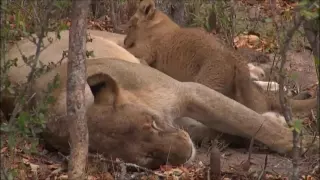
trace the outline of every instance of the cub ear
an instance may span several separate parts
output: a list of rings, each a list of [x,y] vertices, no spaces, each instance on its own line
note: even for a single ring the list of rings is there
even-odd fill
[[[147,19],[151,19],[154,16],[156,8],[155,6],[155,2],[152,0],[143,0],[145,1],[141,1],[140,6],[140,10],[144,15]]]

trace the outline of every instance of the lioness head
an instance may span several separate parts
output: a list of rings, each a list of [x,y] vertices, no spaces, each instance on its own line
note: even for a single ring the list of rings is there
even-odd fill
[[[88,109],[88,126],[90,134],[90,151],[95,152],[99,152],[108,157],[117,157],[129,162],[135,163],[142,166],[152,168],[156,168],[167,163],[174,165],[183,164],[194,157],[195,151],[189,135],[184,130],[169,128],[171,129],[163,128],[160,121],[154,114],[143,107],[131,104],[122,105],[114,109],[112,107],[99,104],[95,104]]]
[[[167,162],[174,165],[183,164],[194,157],[195,151],[190,136],[184,131],[169,125],[151,109],[142,104],[130,102],[131,92],[126,91],[119,88],[116,82],[109,76],[105,74],[97,74],[88,78],[88,83],[92,90],[94,97],[94,104],[87,111],[89,125],[91,150],[96,152],[101,151],[106,155],[112,157],[120,157],[130,162],[136,163],[140,165],[152,168],[157,168],[161,165]]]
[[[87,63],[88,69],[88,73],[87,84],[94,100],[88,95],[86,95],[88,105],[87,114],[87,119],[89,134],[89,151],[95,153],[100,153],[109,158],[117,158],[149,168],[157,168],[161,165],[168,163],[175,165],[183,164],[193,158],[195,154],[195,150],[190,137],[185,131],[175,128],[169,124],[153,110],[138,101],[133,101],[134,95],[129,91],[123,90],[112,77],[106,73],[93,71],[91,60]],[[55,117],[48,117],[47,129],[43,136],[48,143],[53,147],[63,152],[69,153],[68,136],[69,138],[68,127],[68,120],[66,116],[62,116],[66,113],[65,94],[66,96],[66,63],[54,70],[60,71],[60,86],[58,90],[54,92],[54,95],[59,97],[56,102],[52,105],[51,111],[55,113]],[[47,79],[55,73],[49,73],[37,79],[35,87],[41,89],[40,85],[45,86]],[[95,66],[102,66],[98,64]]]

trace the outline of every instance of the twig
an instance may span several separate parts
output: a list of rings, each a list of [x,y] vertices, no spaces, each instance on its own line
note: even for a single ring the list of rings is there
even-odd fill
[[[57,175],[64,170],[66,169],[62,167],[59,167],[59,168],[51,172],[47,178],[46,179],[46,180],[50,180],[51,177],[55,175]]]
[[[53,2],[55,1],[50,1],[49,4],[49,8],[46,15],[44,19],[44,22],[42,26],[41,25],[41,29],[38,42],[37,45],[35,56],[34,63],[32,67],[32,69],[28,77],[28,82],[31,82],[34,76],[35,70],[37,66],[39,59],[40,54],[41,46],[43,42],[43,38],[45,37],[45,31],[48,25],[49,19],[49,13],[53,7]]]
[[[281,60],[279,74],[280,72],[279,87],[280,87],[279,92],[280,105],[284,116],[286,121],[290,128],[292,125],[292,116],[291,107],[287,105],[287,100],[284,93],[284,82],[285,76],[283,72],[283,69],[286,62],[286,53],[289,48],[289,45],[293,36],[296,31],[300,26],[304,20],[304,17],[300,17],[295,25],[287,32],[286,37],[280,49],[280,56]],[[292,162],[293,166],[292,173],[292,179],[297,180],[299,179],[298,161],[299,155],[299,134],[298,132],[294,130],[293,133],[293,139],[292,158]]]
[[[4,180],[9,180],[7,173],[6,173],[4,168],[1,168],[2,173],[0,173],[4,175],[2,176],[6,179]]]
[[[111,163],[119,165],[123,164],[124,166],[134,168],[138,170],[141,170],[148,173],[162,177],[166,177],[163,175],[155,172],[150,169],[144,167],[131,163],[126,163],[122,161],[117,161],[109,160],[105,158],[100,155],[95,155],[89,154],[88,156],[92,158],[94,158],[98,159],[103,162]]]
[[[122,180],[126,179],[125,176],[127,173],[127,168],[124,163],[120,163],[121,170],[120,179]]]
[[[265,175],[265,171],[268,163],[268,154],[266,154],[265,158],[264,165],[263,169],[258,178],[258,180],[262,180],[260,179]]]
[[[69,157],[64,155],[60,152],[58,152],[58,156],[59,154],[63,159],[63,161],[69,161]]]
[[[31,3],[32,8],[33,10],[34,16],[37,21],[37,23],[41,24],[41,21],[38,15],[37,14],[37,13],[34,3]]]
[[[312,175],[316,174],[320,172],[320,168],[319,164],[317,165],[316,165],[313,169],[311,173]]]
[[[261,129],[264,122],[263,120],[263,122],[260,126],[259,128],[252,137],[250,143],[248,151],[248,159],[244,162],[241,164],[243,170],[247,171],[246,172],[250,169],[251,163],[251,158],[252,152],[254,141],[254,139],[257,134],[260,130]]]
[[[34,61],[27,79],[28,84],[27,84],[22,92],[22,94],[24,94],[29,90],[30,90],[32,86],[32,82],[37,65],[39,60],[41,44],[42,44],[45,32],[45,29],[48,24],[49,19],[49,15],[48,15],[51,9],[52,7],[53,9],[53,1],[50,1],[49,4],[49,10],[48,10],[42,26],[41,27],[39,38],[37,45],[37,47]],[[18,101],[14,108],[11,116],[8,123],[12,125],[15,119],[15,118],[21,110],[21,109],[23,105],[19,102]],[[28,94],[31,93],[30,91]],[[20,53],[22,53],[21,50]],[[19,98],[18,96],[17,100]]]
[[[211,149],[210,160],[210,166],[207,178],[209,179],[207,180],[214,179],[218,179],[220,178],[221,168],[220,156],[220,152],[216,145],[213,145],[215,146]]]
[[[317,135],[315,132],[313,138],[312,142],[303,153],[301,156],[305,156],[306,154],[310,149],[314,143],[317,137]]]

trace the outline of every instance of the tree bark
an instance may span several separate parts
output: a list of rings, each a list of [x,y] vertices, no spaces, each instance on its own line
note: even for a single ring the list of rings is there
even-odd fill
[[[306,21],[305,22],[303,25],[306,37],[307,37],[308,41],[311,46],[312,50],[315,60],[315,64],[317,75],[318,81],[317,94],[318,102],[316,115],[317,119],[318,130],[318,134],[320,134],[320,91],[319,93],[320,80],[320,39],[319,41],[320,35],[320,31],[319,26],[320,22],[319,18],[315,19]]]
[[[156,7],[170,17],[173,21],[181,26],[185,26],[186,24],[185,5],[185,1],[183,0],[173,0],[175,1],[167,0],[155,0],[156,6]]]
[[[172,16],[174,21],[181,26],[185,26],[186,24],[185,5],[185,1],[183,0],[175,0],[177,1],[173,1],[172,4],[171,11],[172,9]]]
[[[171,14],[171,1],[167,0],[155,0],[156,8],[163,12],[169,16],[172,17]]]
[[[320,32],[319,27],[320,21],[316,19],[312,20],[305,21],[305,22],[303,25],[305,33],[313,52],[314,57],[319,59],[320,57],[320,42],[319,40],[320,36]]]
[[[88,150],[88,129],[86,119],[85,96],[86,74],[86,66],[85,62],[86,58],[86,44],[87,22],[90,0],[74,0],[72,3],[71,24],[69,38],[69,47],[67,83],[67,115],[69,119],[69,135],[71,146],[70,158],[68,170],[68,176],[70,180],[82,180],[86,179],[85,174]]]
[[[133,16],[137,9],[136,5],[136,1],[134,0],[127,0],[128,12],[127,11],[128,15],[128,19],[129,19]]]

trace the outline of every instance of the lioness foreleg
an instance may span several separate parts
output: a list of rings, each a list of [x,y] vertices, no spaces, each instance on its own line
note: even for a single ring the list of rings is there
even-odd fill
[[[183,116],[187,116],[199,121],[210,128],[227,134],[239,136],[247,138],[255,137],[255,139],[266,145],[270,148],[280,153],[286,153],[292,149],[292,134],[289,128],[283,126],[279,123],[275,121],[269,121],[267,117],[264,117],[260,114],[229,98],[225,96],[221,96],[220,93],[200,84],[188,82],[183,84],[186,86],[185,98],[190,100],[186,104]]]

